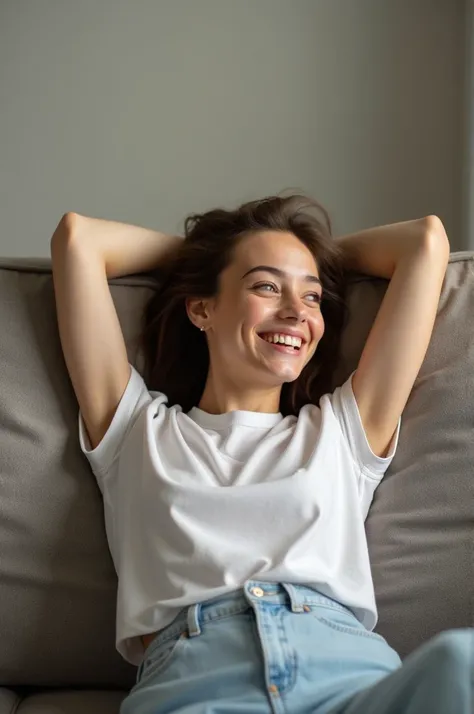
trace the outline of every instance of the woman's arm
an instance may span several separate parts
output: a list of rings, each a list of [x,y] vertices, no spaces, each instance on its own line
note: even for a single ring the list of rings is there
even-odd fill
[[[346,266],[348,270],[389,279],[391,278],[398,263],[428,240],[434,239],[436,243],[446,244],[446,249],[449,253],[449,241],[441,221],[435,214],[421,218],[372,228],[336,238],[337,242],[344,248]]]
[[[146,228],[109,220],[88,217],[76,213],[68,214],[71,220],[71,239],[82,244],[90,244],[91,250],[98,251],[105,263],[107,279],[150,271],[156,268],[162,259],[183,241],[182,237],[166,234]]]

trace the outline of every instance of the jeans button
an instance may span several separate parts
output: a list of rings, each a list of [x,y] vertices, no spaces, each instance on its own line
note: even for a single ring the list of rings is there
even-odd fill
[[[253,594],[258,597],[262,597],[264,595],[264,591],[259,587],[253,587],[251,591],[252,593]]]

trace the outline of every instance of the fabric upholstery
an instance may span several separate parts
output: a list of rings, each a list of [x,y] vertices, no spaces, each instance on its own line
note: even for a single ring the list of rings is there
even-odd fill
[[[120,701],[135,682],[136,668],[126,663],[114,649],[117,579],[106,538],[101,494],[88,463],[79,448],[77,428],[78,406],[62,353],[57,324],[50,259],[0,259],[0,588],[0,714],[11,712],[23,701],[31,712],[55,711],[59,714],[118,712]],[[474,252],[451,253],[430,346],[405,409],[397,453],[375,494],[366,525],[379,618],[376,628],[403,657],[441,630],[474,625],[473,541],[474,537],[474,389],[472,376],[474,363],[474,281],[473,270]],[[387,280],[355,275],[347,293],[350,317],[344,330],[342,353],[330,391],[343,382],[355,367],[388,284]],[[148,275],[137,275],[108,281],[127,344],[129,360],[141,373],[143,365],[136,343],[142,306],[156,283]]]

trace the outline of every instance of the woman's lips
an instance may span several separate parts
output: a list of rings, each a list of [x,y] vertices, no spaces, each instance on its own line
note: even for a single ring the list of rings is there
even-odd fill
[[[269,347],[289,355],[294,356],[298,356],[301,352],[301,347],[299,350],[287,345],[280,343],[272,343],[259,336],[259,338]]]

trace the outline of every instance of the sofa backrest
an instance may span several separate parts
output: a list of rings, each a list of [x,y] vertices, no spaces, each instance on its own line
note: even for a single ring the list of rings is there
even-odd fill
[[[50,259],[0,259],[0,683],[11,686],[132,688],[137,671],[115,651],[115,629],[117,578],[107,544],[101,493],[78,443],[78,406],[61,349],[57,323]],[[429,349],[404,411],[397,454],[375,494],[366,525],[379,618],[376,628],[403,657],[440,630],[473,625],[474,451],[474,283],[473,270],[474,252],[451,253]],[[343,333],[342,353],[331,389],[344,381],[355,368],[389,281],[356,275],[348,289],[349,318]],[[150,276],[138,275],[108,281],[127,345],[129,360],[142,373],[142,360],[136,346],[141,310],[156,284]]]

